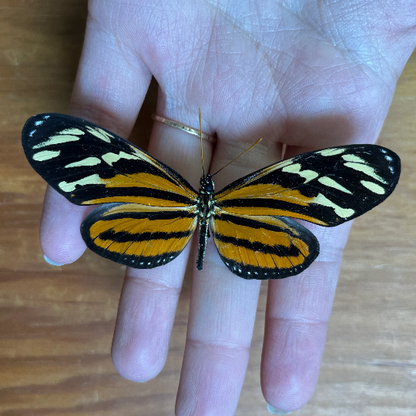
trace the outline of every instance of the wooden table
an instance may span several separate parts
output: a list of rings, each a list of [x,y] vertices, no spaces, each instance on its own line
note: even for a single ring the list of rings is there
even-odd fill
[[[46,111],[66,112],[82,43],[87,7],[87,0],[0,0],[0,130],[1,140],[0,163],[0,270],[0,415],[17,416],[118,415],[172,415],[184,347],[190,288],[189,279],[185,282],[172,335],[168,360],[161,374],[147,384],[137,384],[122,379],[111,365],[110,348],[118,301],[124,273],[123,268],[88,252],[75,264],[63,267],[53,267],[44,262],[38,241],[38,228],[45,184],[29,167],[20,145],[20,131],[26,119],[33,114]],[[310,403],[296,414],[325,416],[340,415],[416,415],[416,141],[416,58],[415,54],[407,65],[398,85],[394,100],[379,141],[399,153],[403,162],[402,178],[396,191],[388,201],[355,222],[347,248],[329,329],[327,344],[317,390]],[[247,376],[236,415],[268,415],[259,385],[259,367],[262,344],[266,288],[263,284]],[[155,103],[155,92],[153,88],[139,120],[147,135],[151,128],[150,115]]]

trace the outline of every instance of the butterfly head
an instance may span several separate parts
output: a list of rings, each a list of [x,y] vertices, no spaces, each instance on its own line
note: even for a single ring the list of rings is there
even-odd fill
[[[208,175],[203,175],[200,180],[200,191],[203,193],[207,193],[211,194],[214,192],[215,188],[214,182],[211,175],[207,174]]]

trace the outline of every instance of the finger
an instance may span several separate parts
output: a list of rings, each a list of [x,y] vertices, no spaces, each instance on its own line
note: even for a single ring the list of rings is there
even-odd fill
[[[222,263],[215,248],[210,243],[202,270],[194,275],[186,346],[176,406],[176,415],[209,414],[234,415],[246,371],[260,285],[260,281],[246,281],[231,273]]]
[[[233,415],[235,411],[245,375],[256,312],[260,282],[255,280],[244,280],[231,273],[222,262],[213,243],[209,240],[203,271],[194,273],[186,347],[177,400],[176,411],[178,415],[199,414],[219,414],[223,416]],[[220,172],[216,181],[218,190],[233,179],[259,167],[258,164],[266,165],[274,160],[278,160],[277,149],[264,154],[262,144]],[[221,155],[226,154],[230,161],[241,152],[240,146],[245,147],[243,143],[220,142],[215,151],[216,164],[212,165],[212,172],[220,168],[217,161],[222,159]]]
[[[159,268],[148,270],[128,269],[121,296],[112,349],[112,357],[114,365],[119,373],[127,379],[140,382],[145,382],[156,376],[164,366],[168,351],[169,342],[182,283],[182,279],[185,272],[189,247],[180,256],[170,263]]]
[[[99,26],[96,20],[89,19],[87,26],[85,40],[69,112],[75,115],[92,121],[124,137],[128,137],[136,119],[146,93],[151,78],[150,74],[142,64],[128,62],[116,42],[115,37],[111,36]],[[85,245],[79,234],[80,225],[86,214],[87,208],[78,207],[65,201],[53,190],[48,190],[45,200],[41,231],[41,244],[45,254],[50,260],[60,264],[70,263],[78,259],[85,250]]]
[[[305,271],[299,275],[278,281],[271,281],[269,285],[266,319],[265,338],[263,349],[261,377],[263,393],[267,402],[275,408],[284,411],[292,411],[298,409],[308,402],[314,391],[317,382],[327,331],[327,326],[331,310],[341,263],[342,251],[345,245],[350,228],[352,223],[346,223],[334,229],[330,229],[316,226],[310,227],[321,243],[321,252],[316,261]]]
[[[188,245],[182,253],[172,262],[164,266],[149,270],[130,269],[127,274],[121,298],[112,351],[113,362],[120,374],[129,379],[137,381],[146,381],[156,376],[163,367],[166,359],[172,327],[183,278],[191,245]],[[198,138],[182,131],[156,121],[149,146],[150,153],[176,170],[196,186],[201,175],[200,143]],[[164,106],[159,104],[158,114],[173,119],[190,126],[197,127],[198,117],[197,109],[191,114],[176,112],[166,114]],[[207,163],[209,161],[211,143],[205,143]]]
[[[71,263],[81,256],[85,250],[86,246],[80,234],[80,225],[85,215],[86,211],[85,207],[82,207],[72,204],[52,188],[48,186],[46,191],[40,229],[41,243],[42,249],[47,261],[62,265]]]

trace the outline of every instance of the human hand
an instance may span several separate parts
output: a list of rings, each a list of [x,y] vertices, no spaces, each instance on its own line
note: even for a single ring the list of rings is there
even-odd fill
[[[204,131],[218,136],[217,144],[205,142],[205,163],[214,172],[263,136],[263,142],[216,177],[217,190],[244,174],[280,160],[282,143],[287,145],[286,157],[314,149],[349,143],[374,142],[379,133],[393,94],[396,80],[414,47],[415,8],[410,1],[392,4],[358,1],[353,3],[277,2],[222,2],[214,5],[204,2],[154,2],[98,0],[91,1],[84,49],[71,105],[71,113],[90,120],[125,137],[129,135],[153,74],[159,83],[158,114],[197,128],[198,106],[202,109]],[[177,414],[233,414],[244,378],[260,283],[240,279],[225,268],[214,248],[209,246],[203,272],[194,272],[187,343],[177,402]],[[316,384],[342,253],[350,224],[332,229],[309,226],[320,241],[321,253],[316,262],[300,275],[269,284],[265,337],[262,365],[262,387],[267,402],[282,410],[294,410],[308,402]],[[129,379],[145,381],[157,375],[165,362],[175,310],[190,248],[167,266],[151,270],[128,269],[122,296],[113,347],[113,360],[119,372]],[[78,230],[86,209],[70,204],[54,191],[47,192],[41,234],[43,250],[49,258],[59,263],[74,262],[86,248]],[[197,188],[201,173],[199,140],[180,131],[156,122],[148,152],[173,167]]]

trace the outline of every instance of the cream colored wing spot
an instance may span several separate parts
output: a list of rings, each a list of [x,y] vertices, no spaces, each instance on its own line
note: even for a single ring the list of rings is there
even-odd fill
[[[54,145],[63,144],[65,143],[79,141],[80,137],[79,136],[71,135],[63,135],[59,134],[59,135],[50,136],[48,140],[45,141],[33,146],[33,149],[38,149]]]
[[[353,209],[349,208],[343,208],[333,202],[321,194],[319,194],[315,197],[313,202],[333,209],[336,214],[340,217],[344,219],[351,217],[355,212]]]
[[[348,162],[344,164],[344,165],[349,168],[363,173],[384,184],[388,184],[387,183],[383,178],[378,175],[373,167],[366,164],[353,162]]]
[[[65,192],[73,192],[76,188],[77,185],[81,186],[90,185],[94,185],[101,184],[102,180],[98,174],[95,174],[88,176],[81,179],[77,181],[71,182],[61,181],[58,185],[61,190]]]
[[[111,143],[112,135],[111,135],[102,129],[101,129],[97,127],[94,128],[89,126],[86,126],[87,131],[91,134],[100,139],[108,143]]]
[[[345,152],[345,148],[327,148],[329,149],[324,149],[320,151],[318,151],[315,153],[322,155],[320,156],[327,157],[332,156],[344,153]]]
[[[96,166],[100,164],[102,160],[96,157],[89,157],[82,160],[68,164],[64,167],[67,168],[81,167],[92,166]]]
[[[53,159],[54,158],[59,156],[61,152],[62,151],[52,151],[44,150],[46,151],[41,151],[34,154],[33,156],[33,160],[40,162],[42,162]]]
[[[82,130],[77,128],[69,128],[63,130],[58,133],[60,135],[71,135],[80,136],[85,134],[86,133]]]
[[[121,159],[132,160],[137,160],[137,157],[134,153],[134,155],[121,151],[118,153],[119,154],[110,152],[102,155],[102,158],[108,165],[112,165],[117,162]]]
[[[324,176],[324,177],[319,178],[318,181],[319,182],[325,186],[336,189],[343,192],[348,194],[352,194],[352,192],[331,178],[327,177]]]
[[[364,164],[367,164],[367,162],[363,159],[356,155],[352,154],[347,154],[343,156],[342,155],[342,159],[346,161],[347,162],[352,162]]]
[[[316,171],[310,170],[302,170],[302,165],[299,163],[294,163],[296,164],[289,165],[283,168],[282,172],[288,173],[292,173],[297,174],[302,177],[306,179],[306,183],[318,177],[319,175]]]
[[[385,189],[381,186],[373,182],[363,180],[359,182],[366,188],[372,192],[377,194],[381,195],[385,194]]]

